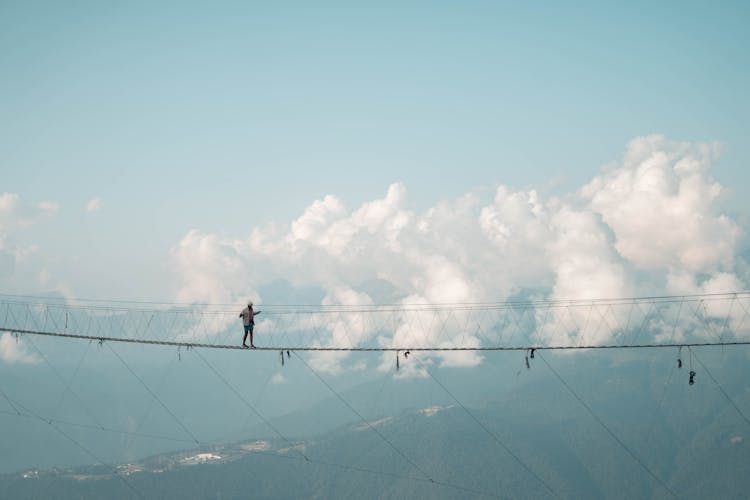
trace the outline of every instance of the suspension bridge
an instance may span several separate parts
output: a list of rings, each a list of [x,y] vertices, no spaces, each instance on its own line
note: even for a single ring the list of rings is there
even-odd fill
[[[396,477],[481,496],[498,497],[496,493],[476,490],[466,485],[440,480],[365,417],[308,362],[297,352],[316,351],[335,353],[360,352],[396,352],[396,360],[413,352],[429,356],[476,355],[489,351],[526,351],[526,367],[536,351],[575,350],[688,348],[690,352],[690,384],[694,375],[692,367],[693,347],[750,346],[750,292],[578,300],[520,300],[499,302],[295,305],[260,305],[256,323],[256,349],[247,352],[270,351],[293,352],[299,361],[408,466],[410,472],[399,474],[326,461],[308,455],[239,390],[200,350],[241,349],[240,304],[191,304],[60,299],[0,294],[0,337],[50,337],[105,345],[186,436],[178,441],[201,447],[208,446],[183,422],[183,416],[174,411],[111,345],[122,343],[193,350],[198,358],[236,398],[294,452],[278,453],[283,457],[354,472]],[[127,477],[62,427],[76,426],[94,431],[147,436],[103,425],[34,343],[32,345],[71,395],[75,396],[91,418],[91,424],[64,421],[38,412],[0,388],[0,394],[10,407],[4,414],[35,420],[47,424],[98,463],[106,465],[139,499],[147,496]],[[553,499],[561,496],[557,486],[538,474],[526,458],[471,411],[417,355],[414,361],[530,479]],[[565,390],[656,485],[672,498],[679,496],[657,471],[610,427],[540,351],[537,355]],[[696,355],[696,360],[745,424],[750,425],[748,416]],[[156,439],[176,439],[168,436],[149,436]]]
[[[466,303],[410,304],[260,305],[256,325],[257,350],[321,351],[344,352],[364,351],[429,352],[517,350],[580,350],[626,348],[652,348],[744,345],[750,343],[750,291],[732,293],[583,300],[538,300]],[[0,295],[0,332],[15,335],[33,335],[104,342],[116,342],[191,348],[240,349],[241,329],[238,313],[241,307],[224,304],[200,304],[192,305],[169,303],[47,299],[35,297]]]

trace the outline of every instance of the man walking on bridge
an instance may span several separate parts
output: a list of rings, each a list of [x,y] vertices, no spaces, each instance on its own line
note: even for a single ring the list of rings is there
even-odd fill
[[[253,309],[253,302],[249,301],[247,307],[243,309],[239,315],[243,320],[244,332],[242,346],[246,348],[250,347],[255,348],[253,341],[254,315],[262,313],[259,311],[255,312]],[[250,339],[250,346],[246,345],[246,340],[249,333]]]

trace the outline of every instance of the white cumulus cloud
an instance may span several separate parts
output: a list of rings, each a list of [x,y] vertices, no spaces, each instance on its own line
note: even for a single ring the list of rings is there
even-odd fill
[[[722,187],[709,173],[720,149],[714,144],[675,143],[657,135],[633,139],[621,161],[599,174],[575,192],[546,199],[535,189],[517,190],[500,184],[491,200],[483,201],[478,193],[468,193],[420,212],[409,209],[407,187],[400,183],[391,184],[383,197],[350,209],[334,194],[312,202],[296,220],[253,229],[249,235],[227,238],[190,230],[171,252],[181,286],[177,295],[181,300],[217,302],[242,301],[249,297],[259,300],[258,286],[281,278],[297,286],[318,286],[325,294],[324,304],[372,305],[374,301],[363,284],[377,280],[388,283],[403,304],[460,303],[505,300],[521,291],[532,289],[537,296],[548,299],[582,299],[631,297],[639,294],[735,291],[745,286],[736,268],[740,226],[721,210]],[[465,311],[447,310],[437,323],[416,310],[386,332],[376,325],[351,323],[345,315],[325,325],[315,325],[326,333],[318,345],[352,346],[379,341],[387,334],[396,345],[481,345],[466,324],[471,319]],[[627,319],[615,312],[600,328],[584,331],[585,318],[561,309],[544,318],[546,326],[534,332],[539,341],[605,343]],[[310,358],[317,368],[333,373],[346,369],[347,353],[321,353]],[[433,359],[446,366],[472,366],[482,361],[475,352],[441,354]],[[393,364],[390,356],[381,366]]]
[[[44,201],[40,202],[35,206],[23,202],[17,193],[0,193],[0,234],[5,233],[32,225],[54,216],[59,212],[60,207],[58,203],[50,201]]]
[[[25,232],[32,226],[54,218],[59,211],[59,204],[49,201],[40,202],[35,205],[24,202],[17,193],[0,193],[0,287],[7,289],[13,288],[14,282],[23,283],[28,282],[36,271],[33,260],[34,256],[39,252],[39,244],[24,241]]]
[[[15,363],[29,364],[38,362],[38,358],[27,351],[22,341],[14,337],[9,333],[3,333],[0,337],[0,361],[10,364]]]
[[[720,210],[717,201],[722,193],[722,186],[710,176],[710,166],[718,154],[718,145],[711,144],[673,143],[660,136],[649,136],[635,139],[629,144],[623,163],[618,167],[595,178],[580,191],[616,236],[615,248],[623,257],[636,266],[651,270],[665,270],[671,274],[711,274],[732,269],[736,244],[740,231],[738,225]]]
[[[85,208],[87,212],[96,212],[100,210],[102,208],[103,204],[100,198],[96,197],[91,199],[86,203]]]

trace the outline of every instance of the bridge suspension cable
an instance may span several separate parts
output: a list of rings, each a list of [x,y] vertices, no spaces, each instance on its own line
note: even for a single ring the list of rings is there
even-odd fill
[[[22,335],[33,335],[68,338],[101,342],[99,343],[112,342],[192,348],[261,351],[313,351],[336,352],[450,352],[460,351],[478,352],[487,351],[531,351],[580,350],[633,349],[696,347],[736,346],[750,346],[750,341],[683,342],[679,343],[618,344],[598,345],[529,345],[507,346],[447,347],[328,347],[297,346],[291,345],[258,347],[251,349],[236,345],[167,341],[128,338],[95,336],[54,332],[0,328],[0,332]]]
[[[573,350],[747,345],[750,341],[750,291],[717,294],[639,297],[620,299],[546,300],[427,304],[259,305],[257,310],[255,333],[259,350],[373,352],[398,351],[464,352],[538,350]],[[72,301],[0,294],[0,334],[31,335],[104,342],[118,342],[191,348],[239,349],[242,330],[238,315],[241,305],[231,311],[226,304],[189,305],[137,302]]]
[[[495,351],[525,351],[533,359],[535,351],[567,351],[621,349],[686,348],[750,345],[750,291],[719,294],[583,300],[543,300],[431,304],[331,305],[261,305],[256,327],[257,351],[283,351],[296,351],[351,352],[396,352],[397,356],[413,352],[441,355]],[[34,336],[104,343],[122,343],[183,348],[194,351],[214,374],[289,445],[294,444],[270,424],[197,349],[245,350],[239,343],[241,332],[237,312],[225,304],[190,305],[141,302],[72,301],[0,295],[0,336]],[[317,376],[343,403],[421,474],[406,478],[481,494],[463,486],[438,481],[379,431],[322,377]],[[673,493],[645,461],[623,442],[542,356],[543,361],[584,408],[654,480]],[[472,414],[416,357],[418,364],[487,433],[555,497],[556,491],[496,434]],[[113,349],[113,353],[197,446],[202,444],[135,371]],[[27,411],[17,401],[0,391],[15,415],[42,418]],[[708,374],[747,423],[747,416],[705,368]],[[297,459],[316,462],[302,452]],[[100,425],[91,428],[109,432],[110,428]],[[55,424],[64,422],[44,419],[60,432]],[[68,380],[65,390],[73,393]]]

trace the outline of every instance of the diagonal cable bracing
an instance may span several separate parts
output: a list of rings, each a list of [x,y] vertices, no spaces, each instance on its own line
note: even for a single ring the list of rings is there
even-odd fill
[[[720,391],[727,400],[734,408],[747,424],[750,425],[750,420],[746,414],[741,410],[735,402],[723,388],[717,380],[712,374],[704,363],[700,359],[695,352],[694,353],[691,348],[691,355],[695,357],[696,360],[703,368]]]
[[[294,444],[271,423],[269,419],[265,417],[261,412],[244,397],[198,350],[193,350],[196,354],[203,362],[214,374],[238,399],[259,418],[276,434],[289,445],[291,449],[295,449],[307,462],[311,460],[301,451],[296,448]]]
[[[553,316],[573,320],[573,330],[585,330],[585,335],[579,335],[576,346],[586,344],[585,339],[601,330],[594,338],[610,335],[611,325],[605,311],[623,307],[628,309],[628,328],[633,312],[648,304],[658,314],[646,313],[639,331],[634,324],[635,341],[629,343],[640,343],[637,334],[651,328],[651,318],[659,318],[659,308],[690,304],[697,314],[701,305],[722,304],[730,307],[712,308],[711,319],[694,315],[698,323],[709,321],[707,328],[713,329],[716,311],[725,311],[722,328],[747,309],[743,305],[750,297],[750,292],[729,292],[716,294],[605,299],[569,300],[554,299],[515,301],[396,304],[264,305],[264,314],[277,318],[317,318],[311,331],[301,331],[302,337],[298,337],[300,346],[309,345],[347,347],[344,336],[353,332],[337,330],[341,340],[330,345],[327,341],[311,342],[309,336],[322,333],[314,326],[322,326],[327,340],[331,323],[341,324],[339,319],[347,318],[348,330],[358,330],[349,320],[349,315],[358,314],[378,318],[406,317],[407,313],[417,315],[426,314],[427,323],[444,320],[454,321],[465,311],[467,318],[495,312],[490,316],[518,321],[534,310],[538,312],[535,323],[557,310]],[[236,314],[219,304],[186,304],[171,306],[154,302],[150,308],[142,305],[149,302],[134,302],[93,300],[88,302],[82,299],[58,300],[40,297],[23,297],[0,294],[0,301],[5,309],[5,322],[0,324],[3,328],[70,333],[83,333],[95,337],[107,336],[139,340],[195,342],[200,337],[221,332],[225,335],[229,333],[227,326]],[[268,333],[269,343],[276,346],[286,343],[281,337],[282,332],[270,322],[262,329]],[[632,331],[626,328],[618,342],[619,345]],[[517,339],[514,343],[533,344],[528,337],[524,340]],[[742,304],[744,311],[734,314],[736,304]],[[294,330],[305,330],[303,326],[294,321]],[[723,341],[723,336],[715,336],[710,340]],[[29,321],[35,323],[34,328],[27,325]],[[592,321],[592,315],[597,317],[597,322]],[[416,346],[398,346],[402,349]],[[528,335],[525,328],[520,333]],[[86,318],[90,326],[86,330]]]
[[[74,379],[75,379],[82,365],[84,360],[90,349],[91,342],[89,342],[78,362],[72,374],[67,382],[66,382],[64,391],[61,393],[55,408],[52,413],[53,415],[57,415],[61,407],[67,393],[70,389]]]
[[[548,368],[568,391],[584,408],[589,414],[637,463],[660,485],[675,498],[679,498],[677,494],[658,476],[654,473],[642,459],[621,440],[591,408],[573,389],[557,371],[552,367],[541,353],[538,354]]]
[[[145,497],[141,491],[137,489],[134,485],[118,472],[116,468],[106,462],[70,435],[61,429],[51,420],[46,420],[31,410],[16,401],[16,404],[28,415],[38,420],[47,424],[64,437],[96,461],[111,470],[112,474],[121,481],[140,498],[145,500]],[[23,416],[20,412],[19,415]]]
[[[461,407],[473,421],[511,456],[522,468],[539,482],[554,498],[561,498],[559,494],[542,478],[527,465],[510,447],[485,425],[443,384],[439,381],[421,361],[418,356],[412,356],[419,364],[422,369],[431,377],[433,381]]]
[[[368,421],[352,406],[319,375],[300,355],[295,352],[295,356],[307,367],[310,372],[314,375],[346,406],[356,415],[388,445],[407,462],[431,482],[434,482],[430,475],[424,471],[421,467],[408,457],[375,427]]]
[[[308,462],[371,473],[387,475],[393,476],[394,474],[356,467],[347,466],[318,460],[311,458],[301,451],[262,414],[251,404],[241,394],[197,349],[195,352],[212,372],[254,413],[275,433],[293,449],[298,452],[302,459]],[[416,470],[422,473],[426,477],[422,478],[411,476],[397,476],[404,479],[419,481],[423,481],[440,486],[459,490],[477,495],[488,496],[497,498],[499,496],[493,494],[479,491],[469,488],[433,479],[423,471],[399,450],[365,419],[339,395],[340,399],[371,428],[387,442],[403,457],[409,462],[415,466]],[[294,353],[308,368],[314,374],[335,394],[338,395],[300,356]]]
[[[6,393],[0,387],[0,394],[2,394],[4,398],[10,405],[18,416],[22,415],[18,408],[16,406]]]
[[[0,411],[1,414],[26,418],[41,419],[45,422],[59,424],[74,427],[127,436],[158,440],[162,440],[183,443],[193,443],[193,441],[188,439],[171,437],[167,436],[137,432],[128,431],[106,427],[101,427],[93,425],[74,422],[60,419],[34,415],[18,412]]]
[[[483,492],[466,487],[434,479],[422,468],[406,455],[375,427],[342,396],[336,391],[299,355],[295,352],[295,356],[307,367],[309,371],[319,379],[329,390],[333,394],[348,408],[356,415],[373,431],[399,455],[420,473],[424,476],[423,480],[436,485],[451,488],[478,495],[500,498],[498,495],[486,492]]]
[[[61,373],[50,362],[47,357],[36,344],[29,338],[29,342],[46,364],[55,375],[63,386],[65,388],[63,394],[64,395],[66,391],[73,395],[80,406],[92,421],[99,427],[103,427],[102,423],[94,414],[82,398],[70,386],[71,379],[67,384]]]
[[[47,418],[37,414],[33,415],[19,412],[0,411],[0,415],[7,415],[42,421],[46,423],[54,423],[85,428],[102,432],[111,432],[133,436],[187,443],[192,443],[192,440],[176,438],[158,435],[128,432],[115,429],[101,428],[89,425]],[[427,479],[420,477],[404,475],[392,472],[374,470],[363,467],[337,463],[319,459],[309,458],[308,462],[324,466],[351,471],[418,482],[429,483]],[[268,457],[298,460],[305,460],[304,457],[271,451],[254,450],[250,453]],[[236,451],[248,452],[244,447],[213,442],[204,442],[203,445],[220,447]],[[460,489],[487,496],[495,497],[497,496],[438,482],[432,484]]]
[[[162,407],[196,444],[200,445],[200,443],[196,436],[188,429],[175,413],[170,410],[166,405],[134,371],[116,351],[108,343],[107,346],[111,351],[120,361],[123,365],[141,384],[147,391]]]

